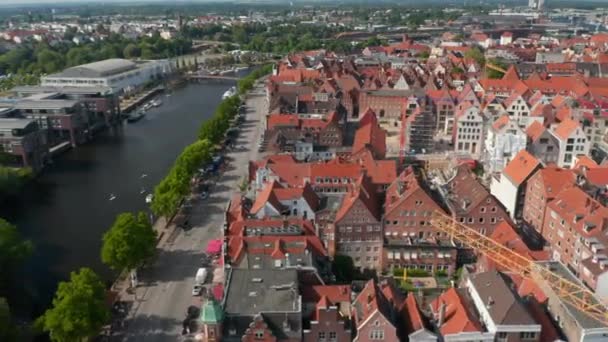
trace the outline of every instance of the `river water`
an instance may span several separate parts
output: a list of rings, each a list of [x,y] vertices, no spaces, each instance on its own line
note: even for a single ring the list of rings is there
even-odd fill
[[[109,130],[97,136],[94,141],[67,152],[55,158],[54,162],[19,200],[1,208],[0,215],[18,226],[23,235],[35,243],[35,253],[18,278],[17,290],[8,298],[12,306],[21,316],[30,317],[40,314],[50,303],[58,282],[68,278],[70,272],[85,266],[90,267],[109,282],[114,275],[100,260],[101,236],[111,225],[117,214],[127,211],[148,210],[144,198],[165,175],[182,149],[195,140],[198,128],[203,121],[211,117],[223,94],[235,82],[231,81],[214,81],[201,84],[190,84],[174,91],[171,96],[160,95],[164,105],[148,111],[146,117],[136,123],[126,124],[114,131]],[[115,200],[109,201],[111,194],[116,196]]]

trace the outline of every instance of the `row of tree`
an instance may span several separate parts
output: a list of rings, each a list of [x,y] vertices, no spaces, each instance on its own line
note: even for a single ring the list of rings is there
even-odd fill
[[[37,321],[37,326],[42,330],[48,333],[52,341],[60,342],[77,341],[97,335],[102,327],[108,323],[110,318],[110,311],[106,301],[107,293],[101,278],[89,268],[82,268],[77,272],[72,272],[68,282],[60,282],[51,306]],[[101,255],[102,262],[117,271],[133,271],[154,255],[157,235],[144,211],[136,214],[130,213],[119,214],[110,229],[104,234]]]
[[[77,272],[72,272],[69,281],[60,283],[51,306],[37,321],[37,326],[48,333],[52,341],[60,342],[77,341],[96,335],[110,319],[110,312],[106,302],[106,292],[102,280],[91,269],[82,268]],[[155,189],[151,210],[158,216],[171,217],[176,213],[180,203],[190,190],[190,180],[200,166],[211,160],[214,146],[220,143],[229,127],[230,121],[238,112],[240,97],[236,95],[222,101],[211,119],[206,121],[200,128],[198,140],[185,148],[176,160],[168,174]],[[111,228],[104,234],[100,257],[104,263],[116,271],[134,271],[155,254],[157,234],[145,213],[141,212],[137,214],[125,213],[118,215]],[[264,67],[252,75],[259,77],[271,71],[270,67]],[[3,313],[0,304],[0,319]],[[242,87],[243,91],[251,87]],[[0,243],[0,253],[3,248]]]
[[[273,64],[267,64],[253,71],[248,75],[237,82],[237,86],[239,93],[244,94],[252,89],[256,80],[263,76],[271,73],[273,69]]]
[[[15,169],[16,168],[6,167],[0,166],[0,198],[0,202],[4,200],[9,197],[19,194],[25,185],[32,177],[32,173],[31,169],[27,168]],[[0,165],[2,164],[0,157]]]
[[[25,84],[37,84],[40,75],[57,72],[65,68],[111,58],[148,59],[168,58],[190,52],[192,44],[191,40],[183,38],[168,40],[161,38],[159,34],[134,40],[129,39],[117,34],[113,34],[104,40],[79,44],[68,41],[50,44],[46,42],[34,43],[34,42],[23,44],[18,47],[0,55],[0,73],[7,77],[0,81],[1,89],[7,89],[13,86]]]
[[[8,295],[12,279],[16,270],[20,267],[21,263],[29,257],[33,251],[33,246],[30,241],[23,239],[16,227],[3,219],[0,218],[0,271],[0,309],[0,341],[16,341],[20,339],[20,331],[12,318],[9,305],[4,296]]]

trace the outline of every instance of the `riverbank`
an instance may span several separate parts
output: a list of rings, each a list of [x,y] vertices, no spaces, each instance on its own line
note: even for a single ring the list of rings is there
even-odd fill
[[[199,124],[211,117],[213,110],[219,103],[222,95],[234,82],[213,83],[206,84],[188,84],[173,91],[172,96],[165,98],[163,106],[149,110],[146,117],[134,125],[122,125],[117,129],[103,132],[93,141],[66,152],[51,165],[15,200],[0,208],[0,215],[18,226],[25,237],[32,240],[36,247],[34,255],[19,276],[20,281],[8,300],[20,318],[37,317],[49,304],[58,282],[67,278],[69,272],[84,266],[90,267],[107,280],[112,280],[117,276],[100,262],[99,254],[102,235],[110,226],[119,212],[148,210],[144,198],[167,172],[175,158],[184,147],[197,138]],[[116,199],[109,201],[110,194],[114,194]]]
[[[209,241],[222,238],[223,233],[224,211],[229,200],[238,189],[238,185],[246,174],[249,160],[256,160],[259,156],[255,145],[262,132],[262,117],[267,111],[267,104],[264,95],[251,95],[247,97],[245,120],[239,127],[239,136],[234,140],[235,148],[226,152],[225,156],[226,164],[224,169],[212,182],[209,198],[203,199],[196,197],[191,204],[188,215],[190,227],[185,230],[180,228],[170,229],[171,233],[165,242],[160,244],[157,257],[139,272],[139,284],[134,295],[127,296],[131,309],[124,321],[125,328],[116,334],[117,339],[128,341],[175,341],[181,339],[182,323],[187,306],[201,304],[200,297],[193,297],[191,293],[194,277],[206,246]]]

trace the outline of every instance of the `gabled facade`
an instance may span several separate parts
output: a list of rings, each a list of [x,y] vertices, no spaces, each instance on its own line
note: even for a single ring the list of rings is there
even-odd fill
[[[567,119],[558,124],[554,124],[550,129],[550,133],[557,139],[559,146],[559,153],[557,163],[558,167],[564,167],[568,168],[573,166],[576,155],[588,155],[590,150],[590,144],[585,133],[579,123],[571,119]]]
[[[491,192],[502,204],[510,215],[512,219],[517,219],[521,217],[527,188],[526,183],[530,176],[541,167],[540,162],[533,156],[525,150],[521,150],[509,163],[502,173],[497,177],[492,178]]]
[[[560,155],[559,142],[554,135],[550,133],[548,129],[538,122],[533,122],[526,131],[527,137],[528,137],[527,150],[545,165],[556,164]]]
[[[456,114],[456,121],[454,135],[454,144],[455,152],[460,153],[467,154],[477,158],[482,154],[484,138],[484,119],[479,110],[479,108],[470,105],[467,107],[462,107]]]
[[[453,176],[444,186],[445,190],[444,192],[445,196],[444,200],[455,219],[485,235],[490,235],[498,224],[503,221],[509,221],[510,219],[508,214],[502,205],[480,182],[467,165],[461,165],[456,168]]]
[[[382,248],[383,238],[379,204],[377,196],[368,180],[361,176],[352,190],[345,195],[343,199],[340,207],[336,214],[335,225],[336,254],[346,255],[352,258],[356,267],[363,269],[380,269],[381,265]]]
[[[387,189],[385,202],[384,221],[384,238],[386,242],[384,249],[383,269],[404,268],[424,269],[430,272],[443,271],[450,274],[455,270],[456,262],[456,248],[441,232],[433,228],[430,222],[431,215],[435,212],[445,213],[444,209],[440,206],[429,192],[431,190],[425,188],[415,174],[413,168],[409,168]]]
[[[358,294],[353,303],[353,315],[356,331],[356,335],[353,341],[355,342],[382,341],[399,341],[397,325],[397,316],[398,314],[395,303],[391,303],[380,288],[375,280],[369,280],[366,284],[363,290]]]
[[[526,193],[528,194],[525,198],[523,210],[523,218],[525,222],[537,231],[541,235],[545,235],[543,230],[547,204],[555,198],[559,192],[576,184],[576,175],[572,170],[559,168],[554,165],[550,165],[537,171],[531,176],[526,185]]]

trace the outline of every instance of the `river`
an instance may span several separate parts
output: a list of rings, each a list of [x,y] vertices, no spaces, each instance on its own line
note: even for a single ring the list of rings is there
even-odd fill
[[[165,175],[182,149],[195,140],[200,124],[212,115],[226,89],[233,85],[234,81],[215,81],[210,83],[190,84],[174,91],[171,96],[159,95],[164,104],[149,111],[140,122],[125,124],[115,131],[109,130],[100,134],[91,142],[56,157],[53,164],[25,192],[20,200],[0,208],[0,215],[18,226],[23,235],[35,243],[35,253],[17,279],[24,282],[16,285],[16,291],[8,298],[12,306],[22,317],[31,317],[40,314],[50,303],[58,282],[68,278],[70,272],[85,266],[90,267],[109,282],[115,274],[100,262],[101,236],[111,225],[117,214],[127,211],[148,210],[144,198]],[[117,196],[114,201],[109,200],[111,194]]]

